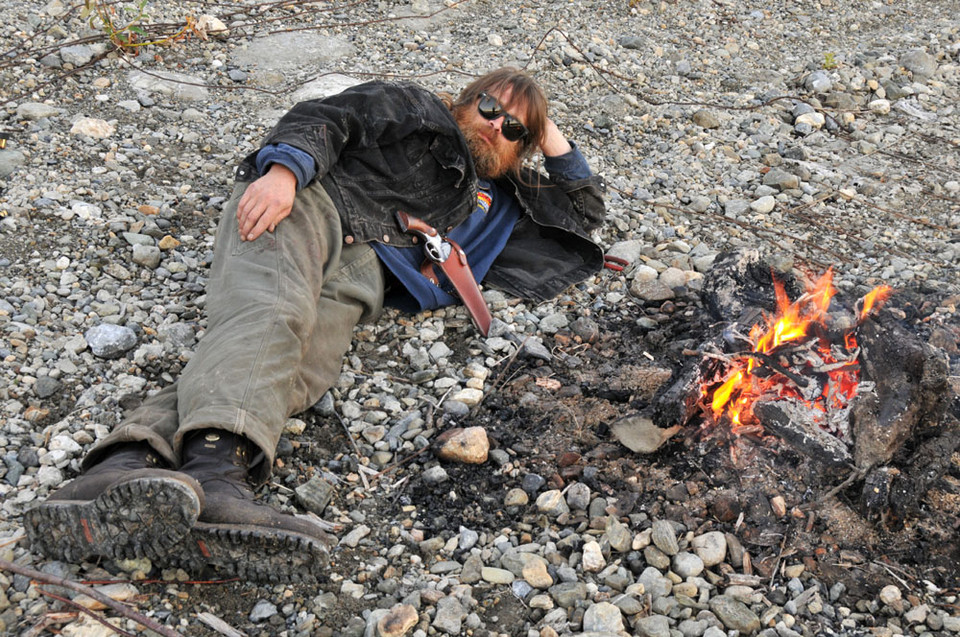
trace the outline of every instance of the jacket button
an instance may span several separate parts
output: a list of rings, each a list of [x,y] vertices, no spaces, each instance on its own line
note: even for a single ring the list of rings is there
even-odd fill
[[[390,241],[390,236],[386,234],[384,235],[383,235],[382,239],[384,243],[389,243]]]
[[[346,244],[350,244],[354,243],[354,237],[350,235],[348,235],[344,237],[344,241]]]

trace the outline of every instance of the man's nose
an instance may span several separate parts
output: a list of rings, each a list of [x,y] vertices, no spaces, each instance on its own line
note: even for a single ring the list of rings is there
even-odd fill
[[[501,130],[503,121],[505,117],[503,114],[493,119],[489,120],[490,124],[496,131],[500,132]]]

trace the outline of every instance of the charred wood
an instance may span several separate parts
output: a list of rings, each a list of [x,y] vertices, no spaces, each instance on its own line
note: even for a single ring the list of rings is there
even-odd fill
[[[776,308],[771,265],[762,259],[757,250],[744,249],[721,254],[715,261],[704,281],[702,297],[708,311],[718,320],[730,323],[740,320],[746,310],[761,308],[770,312]],[[803,293],[803,289],[789,272],[777,272],[776,276],[784,285],[787,292],[794,298]]]
[[[855,442],[854,458],[858,467],[864,469],[887,464],[919,424],[936,425],[943,418],[952,396],[948,377],[949,367],[947,358],[943,352],[925,343],[902,328],[891,317],[865,321],[861,329],[862,365],[864,379],[875,382],[874,391],[862,393],[854,403],[851,413],[851,427]]]
[[[821,465],[828,474],[839,474],[848,469],[853,463],[853,459],[845,444],[834,436],[821,429],[817,423],[817,413],[798,401],[777,398],[770,401],[759,401],[754,404],[753,411],[766,430],[782,439],[798,451]]]

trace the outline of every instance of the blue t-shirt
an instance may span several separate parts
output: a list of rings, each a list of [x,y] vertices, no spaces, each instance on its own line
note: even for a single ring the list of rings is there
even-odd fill
[[[482,281],[506,243],[521,214],[519,203],[512,195],[490,181],[479,179],[477,205],[473,213],[462,223],[446,235],[455,242],[464,250],[476,281]],[[372,241],[372,246],[383,263],[403,286],[390,290],[385,301],[389,305],[413,312],[443,307],[458,302],[453,287],[437,266],[434,270],[440,282],[437,286],[420,273],[420,267],[425,258],[422,246],[400,247]],[[316,169],[311,155],[297,148],[286,144],[265,146],[257,155],[257,168],[261,175],[274,163],[281,163],[297,175],[299,190],[316,176]],[[592,173],[580,152],[571,141],[572,150],[564,155],[544,158],[544,167],[554,180],[565,181],[588,178]]]

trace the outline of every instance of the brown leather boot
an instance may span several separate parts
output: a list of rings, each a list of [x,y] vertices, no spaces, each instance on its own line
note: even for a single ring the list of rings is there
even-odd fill
[[[186,536],[199,514],[205,498],[199,483],[187,475],[163,468],[162,459],[145,443],[125,443],[114,446],[105,458],[25,514],[24,519],[28,540],[33,550],[47,557],[74,563],[95,556],[123,559],[146,557],[157,561]]]
[[[211,566],[222,577],[236,577],[259,582],[313,581],[327,568],[330,539],[321,525],[311,519],[282,513],[269,506],[256,502],[253,491],[247,480],[253,446],[244,438],[223,430],[205,430],[193,435],[184,445],[181,471],[195,478],[203,487],[207,502],[181,551],[168,553],[167,562],[195,573]]]

